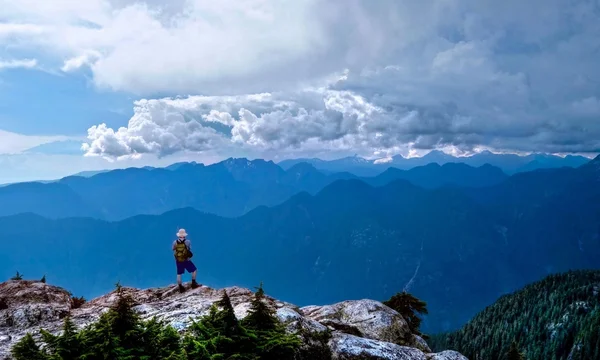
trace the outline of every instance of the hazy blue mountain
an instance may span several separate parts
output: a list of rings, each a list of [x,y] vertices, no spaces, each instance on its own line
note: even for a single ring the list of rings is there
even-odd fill
[[[86,199],[71,188],[65,184],[53,183],[30,182],[13,184],[0,187],[0,216],[31,212],[52,218],[59,213],[61,217],[84,216],[96,217],[101,215],[92,204],[89,204]]]
[[[178,208],[189,207],[223,216],[239,216],[258,206],[279,204],[298,192],[304,191],[314,194],[335,180],[358,178],[349,172],[327,174],[306,163],[299,163],[285,170],[270,161],[239,159],[230,159],[208,166],[195,163],[178,163],[165,168],[130,168],[103,172],[90,176],[70,176],[54,182],[52,186],[45,187],[41,184],[2,187],[0,195],[4,194],[5,201],[0,204],[0,214],[5,215],[30,212],[53,218],[69,217],[74,215],[93,216],[100,219],[117,220],[140,214],[158,214]],[[405,171],[391,169],[378,176],[362,179],[369,184],[382,185],[397,179],[405,179],[417,185],[430,188],[452,184],[460,186],[484,186],[498,183],[507,177],[499,169],[488,166],[474,168],[461,164],[447,164],[443,166],[432,164]],[[55,207],[56,202],[60,202],[62,207]]]
[[[389,168],[381,174],[371,178],[361,178],[366,182],[372,185],[379,186],[384,185],[394,180],[402,179],[407,180],[416,185],[427,188],[435,188],[454,185],[455,186],[479,188],[499,184],[509,177],[498,168],[488,164],[478,167],[474,167],[460,163],[448,163],[441,165],[434,163],[430,164],[413,168],[409,170],[403,170],[395,168]]]
[[[571,269],[600,267],[600,159],[578,169],[557,169],[535,172],[535,176],[518,176],[488,188],[467,190],[456,187],[425,189],[399,179],[381,187],[373,187],[358,179],[336,180],[313,196],[304,191],[275,207],[261,206],[238,218],[223,218],[188,208],[171,211],[158,216],[136,216],[117,222],[75,218],[52,220],[29,214],[0,218],[0,274],[5,279],[18,271],[33,278],[46,275],[59,285],[68,285],[76,294],[91,297],[108,291],[117,280],[141,287],[163,285],[176,279],[170,245],[178,227],[186,227],[194,246],[200,281],[215,286],[237,285],[250,286],[264,280],[275,297],[302,305],[368,297],[382,300],[405,288],[429,303],[430,315],[424,322],[424,330],[432,332],[456,328],[497,298],[551,273]],[[534,201],[524,201],[518,196],[528,189]],[[482,197],[480,192],[504,192],[499,196]],[[236,172],[236,177],[249,177],[252,170]]]
[[[300,162],[306,162],[311,164],[319,170],[333,172],[347,171],[360,176],[374,176],[391,167],[405,170],[433,163],[441,165],[448,163],[463,163],[474,167],[478,167],[488,164],[499,168],[507,174],[511,174],[545,168],[577,167],[586,163],[591,159],[581,156],[575,156],[571,155],[564,157],[546,154],[533,154],[525,156],[521,156],[514,154],[496,154],[486,151],[467,157],[455,157],[440,151],[435,150],[421,157],[405,158],[398,154],[387,161],[367,160],[357,156],[327,161],[318,159],[292,159],[283,161],[278,164],[285,169]]]
[[[112,170],[90,170],[88,171],[82,171],[71,175],[71,176],[90,177],[91,177],[98,174],[107,172]]]
[[[371,161],[355,155],[354,156],[331,160],[323,160],[316,158],[304,158],[283,160],[277,164],[284,169],[288,169],[300,163],[307,163],[312,165],[319,170],[330,173],[347,172],[351,173],[357,176],[368,177],[376,176],[389,167],[390,166],[373,166],[373,162]]]

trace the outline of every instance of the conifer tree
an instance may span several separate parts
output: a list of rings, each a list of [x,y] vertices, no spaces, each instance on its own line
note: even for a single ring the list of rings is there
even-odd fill
[[[525,359],[524,355],[520,352],[515,341],[514,340],[511,344],[509,349],[505,356],[506,360],[525,360]]]
[[[222,309],[221,310],[218,317],[218,320],[222,325],[224,331],[224,335],[228,336],[239,335],[241,329],[238,320],[236,316],[230,299],[226,291],[224,289],[223,293],[223,297],[215,304]]]
[[[46,345],[45,348],[50,355],[50,359],[65,360],[77,360],[81,355],[81,345],[78,337],[78,333],[76,328],[69,315],[64,320],[61,336],[57,336],[50,333],[45,330],[41,330],[42,339]]]
[[[102,314],[99,320],[83,332],[81,336],[86,352],[81,360],[112,359],[127,360],[140,358],[143,353],[143,346],[141,340],[142,322],[139,316],[133,309],[133,300],[129,295],[125,294],[121,286],[117,282],[116,287],[117,301],[113,305],[106,313]]]
[[[257,289],[251,302],[251,307],[248,314],[243,321],[243,325],[251,329],[262,331],[266,331],[275,330],[277,327],[278,321],[275,315],[275,311],[268,306],[265,300],[265,295],[262,282]]]
[[[175,329],[164,322],[155,318],[153,318],[143,323],[140,336],[141,340],[141,359],[150,360],[176,359],[183,354],[181,350],[181,338]]]
[[[394,295],[388,300],[382,303],[398,312],[407,322],[412,333],[419,335],[423,335],[420,331],[421,319],[420,314],[428,314],[427,306],[426,302],[422,301],[411,294],[404,291]]]
[[[258,338],[258,351],[261,360],[278,360],[293,359],[301,346],[301,342],[299,337],[292,334],[288,334],[275,315],[275,310],[269,307],[265,299],[265,295],[262,282],[253,296],[249,312],[242,322],[243,325],[252,330],[256,331]]]
[[[23,278],[22,274],[21,274],[17,271],[15,276],[10,279],[13,280],[23,280]]]
[[[43,283],[46,283],[46,277],[44,274],[40,281]]]
[[[94,360],[119,359],[123,351],[120,347],[118,337],[113,333],[110,318],[106,312],[93,324],[81,332],[80,337],[82,343],[83,351],[82,360]]]
[[[228,359],[230,358],[251,360],[258,359],[256,343],[258,339],[254,332],[245,329],[236,318],[229,296],[224,292],[222,299],[212,306],[209,313],[197,322],[193,322],[189,329],[189,333],[184,339],[184,348],[187,354],[190,359]]]
[[[22,339],[15,344],[11,350],[11,353],[15,360],[49,360],[49,358],[42,352],[30,333],[27,333]]]

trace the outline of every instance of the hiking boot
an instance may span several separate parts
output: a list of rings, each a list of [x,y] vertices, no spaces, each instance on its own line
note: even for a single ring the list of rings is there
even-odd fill
[[[194,289],[198,287],[199,286],[197,282],[195,282],[197,281],[193,279],[191,283],[192,290],[193,289]]]
[[[180,293],[183,293],[185,290],[184,286],[181,284],[179,284],[178,287]]]

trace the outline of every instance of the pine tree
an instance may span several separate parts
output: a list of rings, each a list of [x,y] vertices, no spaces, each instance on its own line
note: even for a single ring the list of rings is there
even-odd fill
[[[46,283],[46,277],[44,274],[42,278],[41,278],[40,282],[45,283]]]
[[[407,322],[412,333],[422,335],[420,331],[421,319],[419,315],[424,314],[428,314],[427,303],[415,297],[411,294],[403,291],[394,295],[388,300],[382,303],[398,312]]]
[[[218,317],[218,321],[222,324],[223,330],[223,334],[226,336],[230,336],[239,335],[241,329],[238,320],[236,316],[230,299],[226,291],[224,289],[223,293],[223,297],[215,304],[222,309],[220,310]]]
[[[181,350],[181,338],[175,329],[164,322],[155,318],[153,318],[143,323],[143,329],[140,335],[141,341],[141,360],[160,360],[172,358],[175,359],[182,354]]]
[[[15,360],[49,360],[49,358],[42,352],[30,333],[27,333],[22,339],[15,344],[11,350],[11,353]]]
[[[262,282],[253,296],[249,312],[242,322],[243,325],[252,330],[256,331],[258,338],[258,351],[261,360],[277,360],[294,359],[302,343],[299,337],[293,334],[288,334],[275,315],[275,311],[269,307],[265,299],[265,295]]]
[[[17,271],[15,276],[10,279],[13,280],[17,280],[15,281],[22,280],[23,280],[23,278],[22,274],[21,274]]]
[[[113,305],[106,313],[102,314],[99,320],[91,326],[81,333],[81,337],[85,351],[82,360],[110,359],[131,360],[140,358],[144,350],[142,339],[143,324],[139,316],[133,309],[134,303],[132,298],[124,292],[121,286],[117,282],[116,287],[117,301]]]
[[[260,331],[266,331],[275,330],[277,327],[278,321],[275,315],[275,311],[268,306],[265,300],[265,295],[262,282],[257,289],[251,302],[251,307],[248,314],[243,321],[243,325],[248,328]]]
[[[41,330],[41,334],[45,344],[46,344],[45,349],[50,355],[50,359],[65,360],[77,360],[81,355],[81,345],[78,337],[78,333],[76,327],[68,315],[64,320],[62,332],[60,336],[53,335],[45,330]]]
[[[258,337],[254,332],[243,327],[235,316],[234,310],[229,297],[225,291],[223,297],[211,307],[209,314],[203,317],[197,322],[193,322],[189,329],[188,335],[184,338],[184,348],[186,353],[190,359],[212,360],[213,359],[227,359],[231,358],[251,360],[258,359],[257,350],[257,345]]]
[[[118,337],[113,333],[112,326],[108,313],[105,313],[94,323],[81,332],[80,337],[82,343],[83,351],[82,360],[95,360],[120,359],[123,350],[120,346]]]
[[[79,297],[71,296],[71,307],[72,309],[76,309],[80,307],[84,304],[86,303],[86,299],[83,296]]]
[[[520,352],[515,341],[514,340],[511,344],[509,349],[505,356],[505,360],[525,360],[525,359],[524,355]]]

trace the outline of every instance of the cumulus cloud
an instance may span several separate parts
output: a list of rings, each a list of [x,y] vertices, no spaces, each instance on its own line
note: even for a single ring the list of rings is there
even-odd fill
[[[31,46],[57,58],[66,72],[88,66],[97,87],[133,92],[147,98],[134,103],[134,115],[126,126],[114,130],[101,123],[88,130],[88,141],[82,146],[86,154],[115,157],[154,154],[165,156],[181,151],[257,152],[262,154],[309,153],[334,149],[384,157],[396,153],[448,147],[468,152],[481,147],[513,151],[600,152],[600,129],[598,101],[600,90],[600,70],[597,65],[597,50],[600,45],[600,14],[596,0],[544,0],[495,2],[476,0],[431,1],[311,0],[225,0],[214,2],[199,0],[159,1],[100,0],[52,2],[52,6],[33,6],[29,3],[0,0],[6,22],[0,28],[0,42],[9,43],[17,37],[21,47]],[[154,94],[205,94],[201,96],[152,98]]]

